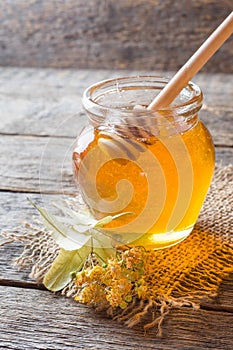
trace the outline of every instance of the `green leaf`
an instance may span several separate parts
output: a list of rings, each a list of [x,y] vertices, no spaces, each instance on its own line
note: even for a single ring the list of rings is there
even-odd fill
[[[54,239],[60,247],[66,250],[70,250],[70,251],[79,249],[81,247],[87,243],[90,237],[90,234],[88,235],[78,232],[75,230],[69,227],[64,225],[60,222],[59,222],[55,216],[47,212],[46,211],[35,204],[30,200],[30,201],[35,208],[39,211],[44,220],[46,226],[49,231],[51,231],[51,234]]]
[[[108,216],[100,220],[95,219],[88,213],[81,213],[65,207],[63,205],[55,204],[66,216],[55,216],[35,204],[29,199],[31,203],[39,212],[44,220],[45,225],[50,232],[54,240],[57,242],[61,249],[57,257],[52,264],[51,267],[45,276],[43,282],[46,288],[52,291],[58,291],[64,288],[72,279],[72,273],[80,270],[85,262],[89,254],[93,252],[95,253],[97,258],[101,263],[105,262],[116,253],[112,243],[112,234],[107,234],[104,229],[99,230],[105,225],[109,223],[113,220],[117,219],[125,215],[132,214],[131,212],[122,213],[114,216]]]
[[[50,232],[51,230],[51,235],[61,248],[72,251],[78,249],[87,243],[92,234],[91,230],[96,228],[97,229],[102,227],[114,220],[126,215],[132,214],[131,212],[127,212],[118,214],[114,216],[107,216],[102,219],[97,220],[91,217],[89,213],[85,214],[78,213],[69,208],[67,208],[62,205],[55,203],[54,204],[56,207],[63,211],[63,213],[68,214],[70,217],[55,216],[43,209],[38,206],[29,199],[31,203],[40,213],[44,220],[45,225]],[[111,238],[107,238],[105,235],[105,241],[102,247],[112,247],[111,242]]]
[[[104,263],[106,263],[108,259],[115,256],[116,254],[116,250],[113,248],[106,248],[100,247],[102,248],[94,248],[94,252],[96,257],[101,264]]]
[[[114,216],[107,216],[102,219],[101,219],[98,221],[96,223],[93,227],[94,228],[102,227],[107,224],[121,217],[126,215],[133,214],[132,212],[123,212],[125,213],[121,213]]]
[[[77,250],[73,251],[68,251],[61,249],[59,254],[52,264],[49,270],[43,279],[43,283],[47,289],[54,292],[58,291],[64,288],[72,279],[72,272],[79,271],[82,267],[88,256],[92,252],[91,242],[87,245],[85,245],[81,248]]]
[[[88,211],[83,211],[83,213],[77,212],[71,209],[66,207],[63,205],[57,203],[53,203],[53,205],[59,209],[65,214],[69,215],[72,218],[67,220],[71,220],[72,219],[73,224],[76,225],[82,225],[88,227],[92,226],[92,227],[99,221],[92,217]]]

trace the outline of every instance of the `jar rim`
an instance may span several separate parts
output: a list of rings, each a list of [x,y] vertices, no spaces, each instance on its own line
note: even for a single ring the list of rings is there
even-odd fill
[[[132,76],[126,76],[103,80],[95,83],[86,88],[83,94],[82,101],[83,106],[87,111],[97,115],[101,114],[101,115],[105,116],[109,113],[111,113],[113,117],[117,112],[119,115],[119,109],[124,116],[130,116],[139,114],[143,113],[140,111],[132,109],[122,109],[115,107],[107,106],[103,104],[96,102],[93,96],[95,92],[108,87],[110,88],[111,86],[117,88],[121,84],[127,84],[127,82],[133,84],[138,87],[142,87],[148,84],[158,83],[163,85],[160,90],[169,82],[170,78],[157,75],[137,75]],[[178,96],[183,92],[189,93],[189,98],[185,101],[181,103],[173,103],[166,107],[160,108],[159,111],[165,111],[174,112],[178,115],[182,114],[182,111],[188,107],[197,111],[201,109],[202,103],[203,95],[201,90],[199,86],[191,81],[186,85],[186,86],[181,92]],[[157,111],[147,109],[147,114],[152,114],[157,113]]]

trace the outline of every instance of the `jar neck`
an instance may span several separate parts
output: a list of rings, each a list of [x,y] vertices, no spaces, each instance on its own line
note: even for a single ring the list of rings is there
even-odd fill
[[[195,84],[191,82],[185,87],[171,105],[156,111],[149,110],[146,108],[167,83],[169,79],[156,76],[137,76],[133,77],[125,77],[116,79],[106,80],[93,85],[86,89],[83,96],[83,105],[88,115],[90,123],[96,127],[108,127],[121,126],[146,128],[151,125],[161,128],[171,129],[178,126],[179,131],[183,132],[194,126],[198,119],[197,114],[202,105],[202,93],[199,87]]]

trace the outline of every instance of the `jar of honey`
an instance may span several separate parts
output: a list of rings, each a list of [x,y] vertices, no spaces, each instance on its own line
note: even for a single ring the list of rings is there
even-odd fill
[[[104,230],[120,245],[143,246],[147,249],[157,249],[170,246],[183,240],[192,230],[196,222],[212,178],[214,167],[214,148],[210,134],[198,117],[198,113],[202,105],[202,93],[199,87],[191,82],[185,87],[171,105],[154,112],[146,108],[169,80],[156,76],[134,76],[102,81],[87,88],[83,96],[83,106],[87,113],[89,123],[81,132],[76,141],[73,154],[73,162],[75,174],[84,200],[95,217],[101,218],[107,215],[116,215],[122,213],[128,213],[105,226]]]

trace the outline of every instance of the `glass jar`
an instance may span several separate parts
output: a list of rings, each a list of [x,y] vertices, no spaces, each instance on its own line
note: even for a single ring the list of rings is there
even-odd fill
[[[199,87],[191,82],[185,87],[170,106],[156,111],[145,109],[169,80],[156,76],[134,76],[103,81],[89,87],[83,94],[83,106],[87,113],[89,123],[77,138],[73,154],[74,171],[84,200],[96,218],[128,212],[129,213],[113,221],[104,228],[113,237],[117,237],[118,245],[143,246],[147,249],[157,249],[170,246],[183,240],[192,230],[197,219],[210,184],[214,168],[214,149],[211,137],[207,129],[197,117],[202,104],[202,93]]]

